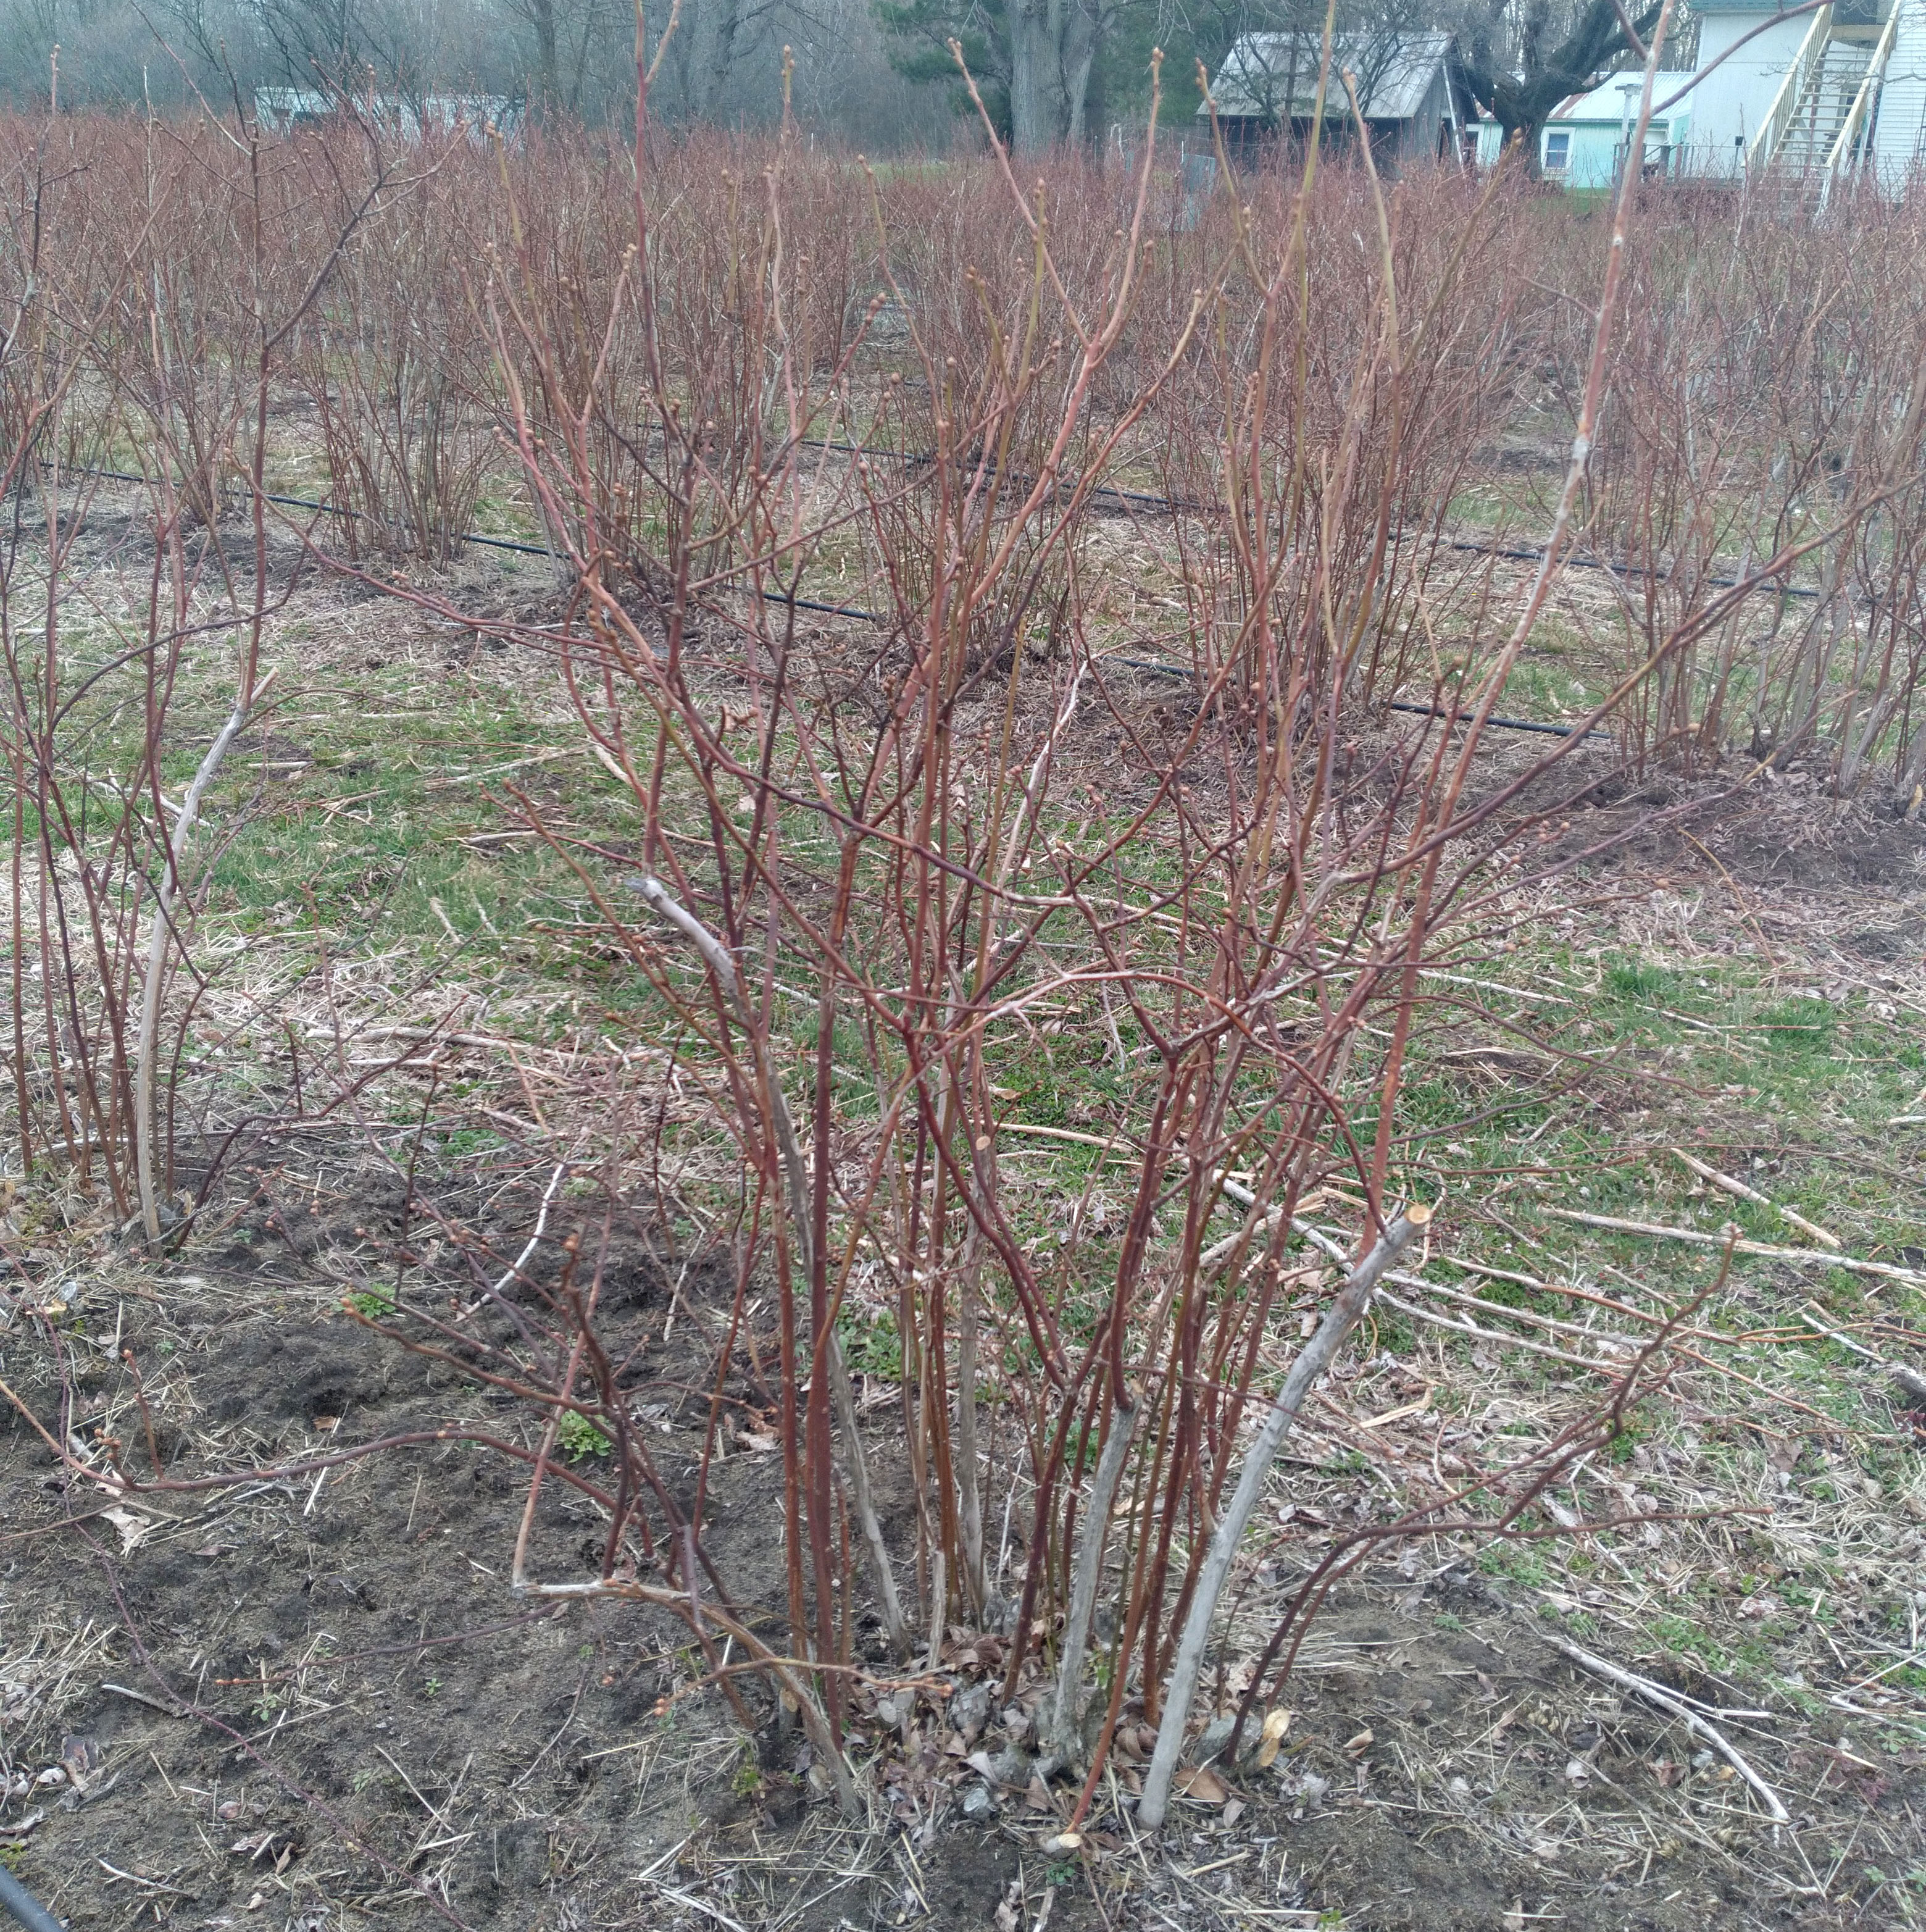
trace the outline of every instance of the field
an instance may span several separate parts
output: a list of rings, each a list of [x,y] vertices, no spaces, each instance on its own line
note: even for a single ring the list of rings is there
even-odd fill
[[[1380,181],[1355,164],[1236,182],[1242,200],[1068,160],[1034,187],[985,160],[885,172],[787,138],[394,147],[349,120],[295,137],[78,116],[2,124],[0,613],[10,789],[0,1189],[0,1862],[70,1925],[1125,1928],[1904,1926],[1926,1914],[1926,260],[1919,208],[1647,193],[1577,208],[1505,178]]]

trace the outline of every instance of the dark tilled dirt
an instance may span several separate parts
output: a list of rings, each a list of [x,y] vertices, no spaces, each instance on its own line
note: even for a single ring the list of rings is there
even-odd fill
[[[397,1191],[373,1183],[349,1208],[307,1219],[266,1196],[187,1256],[157,1301],[97,1282],[64,1318],[19,1317],[0,1343],[14,1406],[0,1415],[0,1760],[10,1778],[0,1840],[19,1876],[76,1928],[409,1925],[873,1928],[942,1925],[1078,1928],[1310,1924],[1329,1910],[1355,1928],[1674,1929],[1856,1924],[1852,1847],[1868,1826],[1886,1842],[1926,1798],[1926,1778],[1865,1779],[1816,1726],[1757,1745],[1794,1811],[1797,1835],[1763,1826],[1730,1774],[1673,1723],[1573,1670],[1529,1613],[1464,1569],[1352,1585],[1319,1619],[1283,1701],[1294,1714],[1274,1766],[1224,1774],[1230,1802],[1191,1802],[1155,1849],[1100,1805],[1086,1861],[1045,1852],[1074,1788],[1005,1790],[990,1816],[966,1820],[967,1749],[1003,1748],[1003,1714],[967,1740],[948,1720],[964,1690],[997,1679],[998,1644],[953,1631],[934,1694],[887,1732],[860,1693],[857,1750],[879,1792],[873,1822],[841,1822],[798,1740],[768,1728],[746,1740],[715,1693],[687,1690],[702,1666],[680,1622],[619,1602],[535,1611],[508,1586],[526,1467],[472,1437],[532,1444],[536,1427],[512,1394],[483,1388],[329,1308],[318,1264],[377,1234],[406,1240]],[[726,1269],[663,1271],[619,1228],[604,1269],[605,1337],[628,1366],[662,1479],[685,1508],[693,1504],[702,1352],[679,1345],[729,1305]],[[783,1601],[777,1460],[751,1450],[712,1469],[705,1543],[738,1606],[779,1632]],[[167,1472],[268,1470],[388,1437],[427,1438],[329,1468],[127,1498],[64,1474],[22,1412],[85,1443],[109,1415],[130,1472],[145,1472],[148,1451],[121,1349],[138,1363]],[[536,1509],[529,1569],[544,1581],[583,1580],[601,1564],[602,1520],[589,1500],[551,1480]],[[1823,1896],[1805,1866],[1821,1848],[1841,1856]],[[528,1203],[512,1187],[495,1199],[501,1232]],[[909,1500],[885,1497],[900,1534]]]

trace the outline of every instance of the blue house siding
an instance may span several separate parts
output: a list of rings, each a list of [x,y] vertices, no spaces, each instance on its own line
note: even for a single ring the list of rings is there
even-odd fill
[[[1619,100],[1610,101],[1609,116],[1599,111],[1598,91],[1575,104],[1577,112],[1549,120],[1541,136],[1540,166],[1546,178],[1575,190],[1603,190],[1616,184],[1625,124]],[[1689,140],[1689,117],[1682,111],[1664,120],[1655,120],[1647,131],[1644,162],[1649,172],[1676,172],[1679,148]],[[1478,124],[1478,163],[1481,168],[1495,164],[1500,158],[1500,130],[1496,122],[1487,121]]]
[[[1894,195],[1926,178],[1926,0],[1837,0],[1819,13],[1789,11],[1793,0],[1692,0],[1696,34],[1676,49],[1680,69],[1698,76],[1697,85],[1651,128],[1643,158],[1646,170],[1677,178],[1742,181],[1763,170],[1817,181],[1830,169],[1834,181],[1856,172]],[[1546,178],[1580,190],[1602,190],[1614,184],[1636,76],[1623,73],[1585,94],[1562,101],[1544,129],[1540,162]],[[1480,122],[1477,149],[1480,165],[1495,165],[1500,158],[1496,124]],[[1664,74],[1663,92],[1678,92],[1677,75]]]

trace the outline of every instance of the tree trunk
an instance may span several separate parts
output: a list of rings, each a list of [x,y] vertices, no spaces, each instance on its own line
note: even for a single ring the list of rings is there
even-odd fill
[[[1041,152],[1053,146],[1057,137],[1055,111],[1055,50],[1050,30],[1053,0],[1011,0],[1008,14],[1010,40],[1011,149],[1020,154]]]
[[[1494,4],[1491,18],[1469,38],[1466,75],[1472,95],[1499,121],[1506,151],[1516,140],[1523,142],[1523,164],[1528,179],[1540,178],[1543,128],[1560,102],[1570,95],[1589,91],[1603,80],[1614,59],[1629,49],[1624,0],[1585,0],[1563,40],[1553,48],[1544,45],[1552,26],[1551,9],[1535,0],[1522,16],[1522,32],[1512,58],[1505,59],[1491,28],[1504,8]],[[1631,22],[1641,36],[1652,33],[1662,11],[1662,0],[1632,0]]]
[[[684,110],[696,120],[712,122],[735,62],[741,29],[741,0],[697,0],[693,8],[685,4],[676,39],[672,44],[672,58],[679,69]]]
[[[531,10],[535,39],[538,86],[543,108],[552,108],[559,99],[559,74],[555,0],[531,0]]]
[[[1523,165],[1527,180],[1535,181],[1541,178],[1544,117],[1508,122],[1501,111],[1499,117],[1502,137],[1501,159],[1510,158],[1514,145],[1519,148],[1516,162]]]
[[[1062,141],[1082,143],[1089,136],[1087,107],[1092,74],[1112,11],[1110,0],[1009,0],[1011,146],[1019,154],[1041,153]]]
[[[1062,0],[1063,26],[1060,66],[1064,93],[1063,134],[1074,145],[1082,145],[1088,137],[1086,108],[1091,76],[1098,46],[1101,25],[1096,0]]]

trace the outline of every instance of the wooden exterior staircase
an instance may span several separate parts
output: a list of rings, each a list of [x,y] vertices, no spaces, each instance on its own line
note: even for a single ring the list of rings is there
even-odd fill
[[[1882,0],[1883,9],[1838,3],[1817,11],[1747,156],[1747,178],[1822,208],[1842,180],[1874,159],[1882,91],[1903,21],[1919,32],[1919,0]]]

